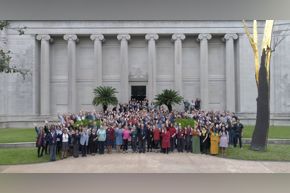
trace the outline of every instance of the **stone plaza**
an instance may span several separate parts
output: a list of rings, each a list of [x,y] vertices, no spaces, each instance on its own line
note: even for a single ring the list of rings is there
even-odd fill
[[[92,156],[75,159],[76,158],[70,158],[63,160],[54,162],[33,164],[0,166],[0,173],[290,173],[290,162],[285,162],[253,161],[249,161],[228,159],[212,156],[199,154],[185,153],[172,153],[168,155],[157,153],[135,154],[132,153],[124,154],[113,153],[115,154],[109,154]]]
[[[201,97],[203,110],[225,110],[236,112],[241,118],[245,124],[254,124],[255,120],[257,90],[254,75],[254,69],[252,49],[243,28],[242,21],[9,21],[9,25],[1,31],[1,49],[11,50],[12,64],[22,68],[29,69],[31,73],[24,79],[20,74],[0,74],[0,127],[21,127],[30,126],[35,122],[56,119],[57,113],[96,109],[92,104],[93,94],[93,89],[100,85],[112,86],[118,90],[117,96],[120,103],[126,103],[132,97],[138,96],[145,97],[152,101],[156,95],[164,89],[175,89],[188,101]],[[276,49],[272,56],[271,71],[271,124],[280,125],[290,125],[290,68],[288,51],[290,47],[290,38],[287,36]],[[285,20],[276,21],[274,31],[280,31],[287,30],[290,22]],[[263,21],[259,21],[259,39],[261,40],[264,26]],[[17,29],[25,27],[24,34],[20,36]]]

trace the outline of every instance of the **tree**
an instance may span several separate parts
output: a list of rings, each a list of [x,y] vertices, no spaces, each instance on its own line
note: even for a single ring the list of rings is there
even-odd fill
[[[98,105],[102,105],[102,106],[104,113],[107,109],[109,105],[116,105],[118,104],[118,100],[116,96],[115,95],[117,92],[115,88],[106,86],[100,86],[95,89],[94,90],[95,97],[94,97],[93,101],[93,105],[98,106]]]
[[[251,45],[254,53],[255,73],[256,84],[258,89],[257,106],[256,125],[252,137],[251,146],[251,150],[262,151],[266,150],[267,146],[268,133],[269,129],[270,109],[270,66],[271,54],[272,50],[271,47],[272,33],[274,20],[266,20],[264,31],[263,39],[261,49],[261,58],[259,62],[258,34],[257,26],[257,22],[255,19],[253,22],[253,37],[250,33],[244,20],[243,22],[245,31],[247,35]]]
[[[23,78],[28,74],[29,70],[25,69],[21,69],[16,67],[17,66],[10,66],[10,64],[12,57],[10,56],[11,52],[10,50],[6,51],[4,48],[0,48],[0,73],[20,73],[23,77]],[[4,30],[9,24],[9,22],[5,20],[0,20],[0,31]],[[24,29],[26,29],[26,27],[22,27],[17,30],[19,33],[19,35],[23,35],[24,33]]]
[[[161,92],[163,93],[158,94],[155,99],[158,106],[160,106],[164,104],[167,106],[169,111],[171,112],[172,110],[172,105],[176,104],[180,104],[183,100],[183,97],[179,95],[177,91],[169,89],[166,89]]]
[[[25,69],[21,69],[14,66],[10,66],[10,62],[12,58],[10,55],[11,52],[9,51],[6,52],[2,49],[0,49],[0,73],[20,73],[23,77],[23,78],[28,74],[29,70]]]

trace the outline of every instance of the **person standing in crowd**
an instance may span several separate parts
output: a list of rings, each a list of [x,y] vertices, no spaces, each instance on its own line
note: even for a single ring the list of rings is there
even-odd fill
[[[133,153],[136,153],[137,151],[137,133],[136,126],[134,125],[132,126],[131,135],[131,144]]]
[[[219,140],[220,137],[218,132],[216,132],[216,131],[213,124],[212,123],[210,134],[210,154],[213,155],[217,155],[219,152],[219,142],[220,138]]]
[[[196,110],[200,110],[201,102],[202,101],[198,98],[196,98],[195,103],[195,108]]]
[[[79,158],[79,151],[80,139],[79,130],[73,130],[72,133],[73,149],[73,157],[77,158],[78,156]]]
[[[221,149],[222,154],[223,158],[225,156],[225,152],[228,147],[229,140],[229,136],[228,132],[225,127],[226,126],[222,125],[221,130],[219,136],[220,134],[220,143],[219,145]]]
[[[90,127],[88,126],[87,125],[88,137],[88,144],[86,152],[87,150],[87,154],[91,154],[91,150],[92,142],[93,142],[91,137],[92,131]]]
[[[153,131],[154,148],[157,152],[158,152],[160,141],[160,130],[157,125],[156,123],[154,130]]]
[[[67,128],[64,128],[63,131],[61,139],[62,143],[62,152],[61,159],[67,158],[68,150],[69,146],[68,141],[69,143],[69,136]]]
[[[185,137],[185,133],[184,128],[180,127],[178,127],[177,136],[177,148],[178,152],[183,152],[185,146],[184,145]]]
[[[42,157],[43,155],[44,149],[45,151],[46,141],[46,135],[43,127],[39,127],[39,128],[35,126],[35,130],[37,134],[37,137],[36,144],[38,157]]]
[[[167,153],[169,153],[170,143],[170,133],[169,128],[167,128],[163,127],[162,132],[162,145],[163,153],[169,154]]]
[[[50,132],[48,135],[49,147],[50,157],[50,161],[56,161],[56,154],[57,138],[57,134],[55,130],[55,128],[56,127],[52,126],[51,125]]]
[[[142,122],[140,129],[139,127],[138,130],[138,141],[139,149],[139,153],[145,153],[146,144],[147,130]]]
[[[104,154],[105,143],[106,139],[106,129],[105,131],[106,126],[105,123],[104,125],[99,128],[101,129],[98,129],[97,134],[99,149],[99,154]]]
[[[115,136],[115,132],[112,126],[109,126],[106,132],[106,141],[107,149],[107,153],[111,154],[112,152],[112,148],[114,144]]]
[[[95,128],[93,128],[89,137],[89,146],[90,152],[93,156],[94,155],[97,153],[97,133]]]
[[[123,153],[127,153],[128,149],[128,143],[130,136],[130,132],[128,128],[129,127],[125,125],[123,131]]]
[[[87,149],[89,138],[89,137],[88,133],[87,128],[81,128],[80,138],[80,142],[82,154],[82,157],[86,157],[87,155]]]
[[[226,116],[227,120],[226,118],[227,125],[228,126],[226,126],[229,133],[229,145],[234,145],[234,137],[235,133],[234,129],[232,125],[232,121],[227,117]],[[235,121],[236,120],[233,120],[233,124]]]
[[[234,147],[236,147],[238,142],[239,142],[239,147],[242,148],[242,138],[243,124],[241,123],[240,122],[238,118],[237,121],[233,124],[234,138]]]
[[[49,131],[47,123],[45,123],[44,128],[45,137],[44,150],[46,156],[48,154],[49,140],[49,135],[50,131]]]
[[[62,144],[62,140],[61,142],[62,138],[62,131],[60,127],[58,126],[56,126],[57,141],[57,149],[56,154],[59,155],[60,155]]]
[[[73,155],[73,144],[72,133],[72,129],[73,128],[69,127],[67,128],[69,137],[68,144],[68,157]]]
[[[164,124],[160,124],[160,128],[159,126],[160,132],[160,153],[163,153],[162,143],[163,139],[163,134],[162,136],[163,132],[163,129],[165,129]]]
[[[148,152],[150,151],[151,153],[154,145],[153,140],[153,126],[152,126],[148,124],[148,125],[147,129],[148,128],[147,132],[148,130],[147,141],[147,152]]]
[[[189,124],[186,128],[185,126],[185,149],[187,153],[192,152],[191,147],[192,149],[192,144],[191,140],[192,136],[191,137],[192,133],[192,129],[190,125]]]
[[[169,127],[170,137],[170,151],[173,152],[174,152],[176,140],[176,132],[177,132],[175,127],[174,127],[172,123],[171,122]]]
[[[201,146],[201,153],[203,154],[207,154],[208,145],[208,141],[209,137],[208,133],[205,127],[206,126],[202,126],[201,134],[200,138]]]
[[[123,143],[123,138],[122,134],[123,136],[123,131],[121,127],[121,124],[119,124],[117,128],[116,126],[115,132],[116,146],[116,148],[118,153],[122,152],[121,151],[121,147]]]
[[[192,153],[197,154],[201,153],[200,152],[200,136],[201,134],[198,128],[198,126],[197,126],[193,128],[192,135]]]

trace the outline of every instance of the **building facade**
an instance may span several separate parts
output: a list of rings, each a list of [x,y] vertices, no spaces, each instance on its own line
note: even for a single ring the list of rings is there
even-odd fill
[[[240,117],[249,123],[254,123],[256,108],[257,90],[254,75],[254,67],[252,50],[241,21],[10,21],[8,27],[1,31],[1,49],[11,50],[12,64],[22,68],[29,69],[31,73],[24,78],[18,74],[0,74],[0,122],[2,127],[13,126],[19,123],[30,123],[47,119],[55,119],[57,113],[66,112],[76,112],[82,110],[91,110],[95,109],[92,103],[94,88],[100,85],[112,86],[117,89],[119,102],[125,103],[132,97],[145,97],[151,100],[164,89],[175,89],[187,100],[202,98],[202,108],[206,110],[226,110],[238,113]],[[290,55],[288,51],[290,47],[290,37],[286,36],[273,53],[271,67],[271,124],[289,124],[290,110]],[[288,31],[289,21],[276,21],[275,31]],[[259,21],[259,39],[262,40],[263,22]],[[25,27],[24,34],[19,36],[19,29]]]

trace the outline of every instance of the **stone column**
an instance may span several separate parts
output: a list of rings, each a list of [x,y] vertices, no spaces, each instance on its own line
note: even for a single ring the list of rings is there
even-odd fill
[[[119,34],[117,37],[117,39],[121,41],[120,44],[120,59],[121,71],[120,75],[121,81],[121,90],[120,88],[121,94],[121,103],[128,103],[129,97],[129,80],[128,75],[129,77],[128,60],[128,40],[130,40],[130,35],[128,34]]]
[[[198,39],[200,42],[200,88],[201,104],[201,108],[204,110],[209,110],[209,94],[208,75],[208,39],[209,41],[212,37],[212,35],[207,33],[203,33],[205,34],[200,34],[198,35]]]
[[[182,40],[186,39],[184,34],[174,34],[172,35],[172,39],[174,42],[174,56],[175,60],[174,71],[174,75],[175,89],[178,91],[181,96],[183,96],[183,84],[182,67]]]
[[[104,40],[104,36],[101,34],[94,34],[90,36],[90,39],[94,41],[94,54],[96,65],[96,74],[97,74],[95,82],[97,84],[94,87],[94,88],[102,85],[102,43]]]
[[[234,39],[235,41],[238,37],[238,35],[236,34],[227,34],[224,37],[225,42],[226,40],[226,110],[231,112],[235,112],[235,69],[234,50]]]
[[[156,55],[156,46],[155,41],[159,39],[159,38],[158,34],[146,34],[145,37],[146,40],[148,40],[148,99],[151,103],[154,99],[156,94]]]
[[[49,35],[38,35],[37,34],[36,39],[41,41],[40,63],[40,115],[50,115],[50,63],[49,44],[49,40],[51,39]]]
[[[76,97],[76,73],[76,41],[78,41],[77,35],[71,34],[66,34],[68,35],[64,35],[64,40],[68,41],[67,47],[68,67],[68,108],[69,112],[74,113],[76,112],[76,102],[77,104]]]

